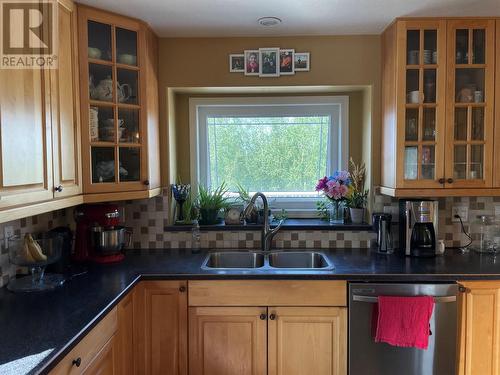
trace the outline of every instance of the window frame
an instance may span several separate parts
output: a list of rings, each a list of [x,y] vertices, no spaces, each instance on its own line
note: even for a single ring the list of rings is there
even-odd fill
[[[297,114],[326,115],[331,116],[331,131],[329,131],[328,150],[339,150],[327,157],[327,169],[330,174],[339,169],[347,169],[349,154],[349,97],[345,95],[333,95],[331,96],[303,96],[281,97],[225,97],[203,98],[189,98],[190,165],[191,186],[196,192],[199,182],[206,184],[208,180],[208,142],[206,118],[216,109],[218,114],[237,115],[244,115],[281,116]],[[321,198],[311,188],[312,197],[286,197],[270,198],[270,206],[276,210],[286,209],[290,217],[316,217],[315,203]],[[314,186],[316,181],[312,181],[310,186]],[[203,145],[199,142],[204,139]],[[203,164],[206,168],[200,168]]]

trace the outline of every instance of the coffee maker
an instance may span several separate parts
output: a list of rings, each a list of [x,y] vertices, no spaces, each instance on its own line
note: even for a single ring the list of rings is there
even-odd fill
[[[402,253],[408,256],[421,257],[432,257],[436,255],[437,246],[438,210],[438,202],[431,200],[399,200],[400,231],[400,236],[399,240]]]
[[[111,263],[118,262],[124,259],[123,249],[126,245],[128,235],[128,242],[130,244],[131,230],[120,225],[120,217],[118,206],[114,204],[88,204],[77,207],[74,212],[76,223],[76,229],[75,250],[71,260],[78,262],[83,262],[90,261],[98,263]]]

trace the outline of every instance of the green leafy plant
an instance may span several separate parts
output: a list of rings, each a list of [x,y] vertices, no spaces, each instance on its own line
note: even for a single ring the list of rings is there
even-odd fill
[[[274,216],[274,220],[279,221],[283,220],[284,221],[288,219],[288,213],[285,209],[281,209],[281,211],[280,212],[275,214]]]
[[[219,187],[214,190],[212,190],[202,185],[199,186],[199,192],[197,201],[200,209],[213,210],[218,210],[227,208],[229,205],[229,199],[227,196],[228,189],[226,184],[222,183]]]
[[[190,194],[187,198],[182,207],[183,214],[184,220],[180,221],[176,221],[176,224],[192,224],[193,221],[198,219],[199,215],[199,210],[198,210],[196,198],[195,198]]]
[[[317,201],[316,204],[317,215],[319,216],[321,220],[328,221],[329,221],[330,214],[329,216],[329,210],[330,202],[325,199],[326,200]]]
[[[368,194],[369,190],[364,188],[365,184],[366,172],[366,168],[364,163],[358,165],[354,161],[351,156],[349,164],[349,172],[351,180],[350,190],[347,196],[346,201],[348,207],[361,209],[365,208],[367,204]]]

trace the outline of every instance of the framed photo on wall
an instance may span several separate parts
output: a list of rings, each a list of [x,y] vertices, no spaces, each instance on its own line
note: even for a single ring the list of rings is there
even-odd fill
[[[291,75],[295,74],[294,63],[294,49],[280,49],[280,54],[279,65],[280,75]]]
[[[244,53],[244,62],[245,70],[244,68],[245,75],[250,76],[254,76],[259,75],[259,69],[260,71],[259,62],[259,50],[245,50]]]
[[[244,54],[230,54],[229,56],[229,60],[230,72],[236,72],[240,73],[245,71],[245,63]]]
[[[298,53],[300,52],[295,52],[294,55],[294,70],[297,71],[309,71],[310,69],[310,53],[308,52],[304,52]]]
[[[279,77],[280,73],[279,68],[279,52],[280,52],[279,48],[259,48],[260,59],[259,62],[260,67],[259,76],[262,77]]]

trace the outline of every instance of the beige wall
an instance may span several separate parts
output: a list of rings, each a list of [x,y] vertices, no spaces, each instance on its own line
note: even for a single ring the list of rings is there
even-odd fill
[[[371,129],[371,135],[360,140],[357,145],[351,145],[351,152],[362,157],[366,162],[380,160],[380,76],[380,52],[381,48],[379,36],[325,36],[319,37],[221,38],[160,38],[159,64],[160,108],[161,134],[164,147],[162,152],[163,170],[170,170],[164,184],[174,179],[178,174],[187,177],[188,153],[187,120],[187,94],[178,95],[174,109],[172,94],[181,87],[183,93],[188,88],[262,87],[293,86],[298,90],[303,86],[311,87],[311,92],[319,90],[318,87],[327,87],[322,91],[340,91],[329,88],[340,86],[346,91],[350,91],[352,106],[350,113],[351,121],[355,121],[366,134],[366,129]],[[288,48],[311,53],[311,70],[277,78],[246,77],[241,73],[229,73],[228,58],[229,53],[241,53],[246,49],[255,49],[261,47],[277,47]],[[379,181],[380,167],[378,162],[373,162],[371,166],[373,184]],[[176,141],[176,149],[168,148],[169,128],[176,130],[169,135]],[[171,163],[172,158],[178,158],[177,163]],[[369,147],[371,151],[368,156],[365,149]],[[168,113],[175,110],[175,115]]]

